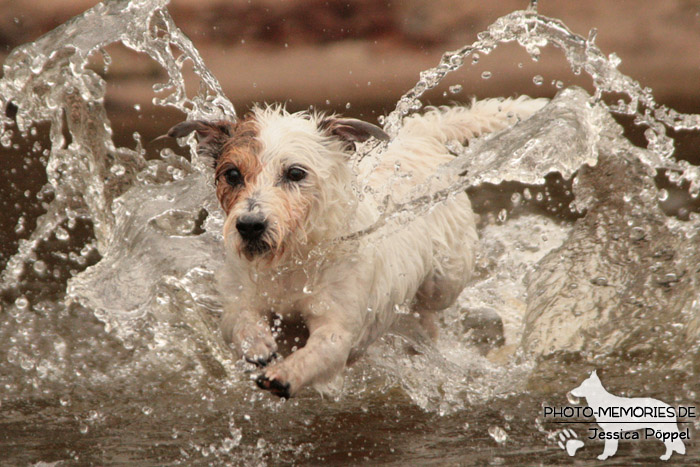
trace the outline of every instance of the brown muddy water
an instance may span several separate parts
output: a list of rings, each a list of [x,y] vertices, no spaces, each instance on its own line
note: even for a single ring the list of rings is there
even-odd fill
[[[474,281],[440,320],[440,339],[429,345],[414,335],[403,320],[347,372],[342,390],[323,395],[311,389],[285,402],[255,388],[256,369],[233,358],[218,334],[219,303],[212,285],[212,272],[221,259],[221,219],[208,172],[184,146],[148,142],[179,119],[235,114],[192,43],[174,25],[163,1],[131,0],[101,5],[9,56],[0,82],[2,162],[2,299],[0,313],[0,465],[219,465],[340,464],[423,465],[645,465],[659,463],[665,445],[657,439],[622,440],[614,457],[599,462],[604,440],[588,438],[597,425],[591,417],[551,417],[548,408],[586,407],[586,401],[568,394],[595,370],[608,392],[625,397],[652,397],[680,409],[700,406],[700,271],[698,139],[700,116],[676,113],[654,102],[652,95],[616,70],[616,58],[600,54],[594,43],[568,31],[563,24],[530,11],[515,12],[496,21],[473,45],[447,55],[436,69],[428,70],[383,122],[388,132],[400,128],[402,116],[418,109],[426,91],[453,97],[439,86],[444,74],[475,62],[504,42],[518,42],[534,59],[545,46],[564,51],[573,73],[550,106],[510,129],[462,147],[453,147],[456,168],[468,174],[457,189],[467,189],[480,216],[481,247]],[[116,43],[151,57],[163,70],[164,86],[154,91],[157,103],[145,102],[122,117],[103,106],[109,80],[102,48]],[[689,434],[684,453],[673,453],[668,465],[699,465],[698,409],[677,420],[679,430]],[[355,107],[348,113],[374,121],[379,110]],[[581,74],[592,76],[588,93],[572,86]],[[194,88],[183,79],[184,62],[201,81]],[[571,456],[566,449],[578,438],[584,445]]]

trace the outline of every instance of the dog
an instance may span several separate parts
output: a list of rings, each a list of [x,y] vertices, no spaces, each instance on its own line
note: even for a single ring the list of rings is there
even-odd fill
[[[598,460],[605,460],[616,453],[619,439],[625,431],[645,430],[645,437],[649,437],[646,431],[651,431],[651,436],[661,439],[667,451],[659,458],[664,461],[669,459],[674,451],[680,454],[685,454],[686,450],[680,434],[672,407],[662,401],[650,398],[629,398],[617,396],[609,393],[604,386],[594,370],[590,376],[577,387],[569,392],[574,396],[585,398],[588,405],[593,411],[596,421],[605,433],[604,437],[605,441],[604,450],[602,454],[598,456]],[[621,416],[624,410],[628,410],[627,414]],[[651,410],[655,410],[661,414],[654,414]],[[611,409],[618,410],[617,414]],[[644,409],[649,410],[645,415]]]
[[[546,100],[523,97],[515,99],[489,99],[462,106],[428,108],[424,114],[408,116],[396,137],[391,139],[381,128],[363,121],[312,111],[290,113],[281,105],[256,106],[243,118],[236,121],[187,121],[172,127],[167,136],[179,138],[195,133],[198,139],[197,153],[213,162],[217,198],[226,214],[223,230],[226,260],[217,277],[223,305],[221,329],[224,338],[242,358],[263,368],[257,386],[287,399],[309,385],[320,387],[332,380],[390,328],[402,306],[408,306],[431,337],[437,336],[434,314],[452,305],[469,280],[473,268],[477,236],[470,200],[464,192],[435,205],[427,213],[404,222],[392,218],[379,231],[367,235],[351,236],[377,221],[383,209],[372,192],[389,193],[395,204],[413,199],[419,186],[435,191],[449,186],[455,178],[435,175],[439,167],[454,158],[444,144],[454,140],[466,145],[471,138],[509,126],[544,106]],[[283,318],[295,314],[301,318],[310,332],[306,344],[283,359],[277,358],[277,344],[268,320],[273,314]],[[352,159],[356,144],[372,139],[389,141],[377,166],[353,166]]]

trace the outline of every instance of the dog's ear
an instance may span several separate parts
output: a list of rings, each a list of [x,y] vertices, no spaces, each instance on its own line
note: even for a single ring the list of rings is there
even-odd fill
[[[201,157],[209,159],[214,167],[220,155],[224,145],[231,136],[234,123],[223,120],[210,122],[199,120],[181,122],[173,127],[167,133],[166,137],[179,138],[184,137],[196,131],[198,142],[197,154]]]
[[[367,140],[371,137],[384,141],[388,141],[390,136],[377,126],[360,120],[349,118],[329,117],[323,119],[319,124],[319,128],[323,131],[335,136],[348,143],[363,142]]]

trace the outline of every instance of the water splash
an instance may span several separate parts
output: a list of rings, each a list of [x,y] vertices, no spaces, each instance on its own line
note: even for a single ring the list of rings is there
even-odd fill
[[[386,204],[382,219],[364,234],[381,235],[387,220],[414,216],[467,187],[508,181],[539,185],[551,171],[571,178],[579,220],[574,223],[535,214],[524,216],[510,211],[511,206],[538,202],[527,187],[491,220],[484,214],[475,282],[441,318],[441,338],[435,346],[399,327],[370,349],[367,357],[350,369],[345,394],[321,404],[313,393],[285,403],[274,403],[253,389],[243,363],[233,363],[216,330],[219,310],[211,273],[220,260],[219,245],[222,220],[209,180],[211,175],[191,150],[191,162],[165,150],[157,160],[147,160],[138,137],[133,148],[115,147],[104,105],[105,81],[88,63],[100,56],[110,66],[104,47],[119,43],[153,58],[163,69],[168,79],[154,89],[156,104],[175,107],[191,118],[235,117],[235,112],[189,40],[174,25],[163,0],[131,0],[101,4],[33,43],[19,48],[6,61],[0,87],[0,104],[18,108],[15,119],[0,115],[0,142],[33,134],[42,122],[50,123],[51,149],[47,165],[49,208],[3,272],[2,287],[9,297],[0,314],[0,385],[4,400],[18,399],[17,410],[5,410],[14,421],[33,396],[50,402],[24,425],[46,427],[53,458],[56,432],[86,438],[107,431],[93,464],[111,448],[123,457],[128,447],[142,459],[158,456],[154,462],[277,463],[294,461],[319,463],[344,441],[354,449],[365,435],[374,446],[411,453],[412,436],[403,441],[383,436],[399,427],[426,425],[425,433],[448,426],[436,435],[442,457],[444,440],[465,431],[465,442],[487,452],[507,445],[509,456],[524,437],[517,427],[536,426],[540,438],[548,433],[537,418],[543,396],[567,393],[563,378],[582,375],[581,366],[602,366],[626,380],[646,372],[663,378],[647,378],[651,392],[673,389],[672,396],[694,400],[700,337],[700,302],[697,298],[700,219],[692,213],[686,222],[665,216],[657,203],[670,195],[656,188],[653,176],[662,168],[697,194],[697,167],[675,159],[667,129],[700,130],[700,116],[681,114],[656,104],[650,91],[616,70],[620,59],[597,50],[594,32],[587,39],[570,32],[561,22],[537,15],[534,0],[530,9],[499,18],[474,44],[446,54],[436,69],[426,70],[415,87],[403,96],[384,124],[391,135],[400,131],[404,117],[424,107],[419,98],[451,72],[508,42],[518,42],[536,59],[545,45],[560,47],[575,73],[587,72],[593,79],[593,96],[574,88],[565,89],[534,117],[464,146],[451,142],[447,148],[457,156],[438,176],[459,174],[457,182],[442,193],[426,193],[403,205]],[[28,293],[34,273],[47,285],[47,272],[35,260],[54,231],[61,243],[81,242],[73,228],[82,221],[94,232],[80,253],[62,253],[80,272],[52,296]],[[503,320],[505,345],[479,352],[464,325],[474,310],[491,310]],[[647,130],[647,149],[634,148],[610,115],[630,115]],[[190,62],[202,83],[194,97],[188,97],[181,69]],[[366,146],[355,157],[373,164],[381,158],[382,149]],[[345,439],[335,429],[358,420],[362,432]],[[523,459],[530,459],[539,438],[529,437]],[[72,453],[69,462],[91,462],[88,452]],[[668,372],[681,376],[668,387],[653,386],[657,380],[669,385]],[[609,105],[606,96],[617,92],[625,98]],[[132,433],[135,422],[154,431]],[[536,394],[530,406],[526,394]]]
[[[444,414],[463,408],[465,404],[503,395],[525,383],[532,361],[523,362],[519,346],[539,356],[565,350],[591,352],[574,338],[551,341],[547,322],[565,323],[573,337],[582,330],[594,334],[607,353],[625,347],[638,335],[649,336],[650,327],[632,323],[622,334],[611,325],[615,307],[623,305],[609,293],[600,293],[596,308],[568,317],[573,302],[585,302],[588,292],[614,284],[625,290],[625,300],[646,302],[649,316],[659,317],[658,309],[670,308],[674,318],[667,331],[680,324],[685,330],[664,341],[668,350],[698,337],[697,302],[689,299],[699,280],[687,260],[697,257],[697,217],[686,223],[669,220],[656,208],[658,196],[651,178],[659,168],[671,172],[676,183],[688,182],[691,195],[700,189],[698,167],[673,158],[673,142],[665,130],[699,130],[700,116],[682,114],[655,103],[651,92],[617,70],[619,58],[603,55],[595,44],[595,32],[585,38],[572,33],[559,21],[541,16],[532,8],[499,18],[472,44],[444,55],[437,67],[422,72],[418,83],[398,100],[395,110],[384,121],[385,130],[394,137],[401,130],[404,118],[422,108],[421,96],[441,83],[445,76],[508,42],[518,42],[535,61],[548,44],[560,48],[575,74],[585,72],[593,78],[593,96],[574,88],[564,89],[550,104],[527,120],[464,146],[451,142],[447,148],[457,157],[435,176],[459,176],[455,183],[441,192],[415,191],[421,195],[402,205],[381,193],[381,216],[375,224],[357,235],[383,234],[382,227],[395,218],[405,222],[466,188],[509,181],[538,185],[553,171],[567,178],[596,165],[611,158],[637,165],[637,179],[621,189],[629,198],[615,216],[594,217],[607,206],[601,196],[609,189],[595,184],[596,175],[574,179],[575,206],[606,225],[599,233],[597,223],[557,226],[543,219],[521,221],[504,214],[498,226],[511,235],[498,244],[495,223],[485,225],[484,258],[499,258],[500,267],[483,266],[489,273],[461,298],[462,307],[449,311],[443,324],[445,339],[439,348],[422,347],[423,355],[412,357],[399,351],[403,344],[421,345],[396,332],[395,342],[371,351],[370,360],[391,375],[419,407]],[[7,60],[0,86],[0,104],[17,108],[16,118],[0,116],[0,140],[27,135],[42,122],[50,123],[51,149],[47,166],[48,190],[55,195],[28,240],[23,241],[3,273],[3,288],[20,296],[10,308],[18,325],[7,330],[25,335],[11,353],[11,364],[49,374],[55,371],[46,363],[32,358],[31,334],[42,334],[35,314],[39,306],[21,295],[25,270],[39,247],[55,231],[63,237],[72,218],[90,222],[100,260],[70,280],[64,294],[69,299],[58,315],[70,314],[74,302],[90,312],[129,350],[145,347],[150,366],[155,361],[178,372],[195,357],[202,373],[219,378],[233,367],[216,329],[218,306],[210,277],[219,260],[221,219],[206,168],[191,150],[192,162],[164,150],[159,159],[147,161],[138,136],[133,149],[116,147],[104,106],[105,80],[88,65],[100,53],[107,69],[111,62],[103,48],[116,43],[148,55],[164,69],[168,81],[154,86],[154,104],[175,107],[191,118],[235,118],[235,111],[193,46],[173,22],[166,9],[167,1],[121,0],[99,5],[35,42],[17,49]],[[506,349],[482,359],[452,327],[473,307],[496,308],[506,322]],[[589,253],[587,240],[598,238],[598,246],[619,240],[613,235],[627,235],[623,250],[614,249],[626,262],[622,273],[614,262],[595,264],[574,273],[562,267]],[[614,281],[635,267],[630,251],[650,262],[646,273],[633,276],[641,283],[652,281],[678,294],[649,293]],[[638,125],[646,126],[647,150],[631,147],[610,114],[632,115]],[[381,160],[383,147],[366,145],[355,155],[355,163],[374,164]],[[190,62],[201,83],[194,97],[188,97],[183,76],[184,64]],[[664,244],[674,245],[689,254],[664,262]],[[626,248],[653,235],[653,248]],[[526,237],[534,230],[549,238],[540,245]],[[607,94],[624,94],[625,100],[606,104]],[[647,223],[666,227],[647,232]],[[569,251],[566,264],[556,259]],[[624,307],[624,317],[635,311]],[[577,287],[585,293],[567,293]]]
[[[584,155],[594,151],[592,139],[600,124],[590,118],[602,118],[603,112],[608,113],[635,116],[635,125],[648,127],[644,133],[650,151],[642,155],[646,164],[656,170],[664,169],[671,172],[670,179],[679,186],[685,182],[689,184],[689,193],[695,198],[700,192],[700,168],[685,161],[673,159],[674,143],[665,130],[700,130],[700,114],[683,114],[656,103],[650,88],[644,88],[635,80],[617,70],[621,60],[614,53],[606,57],[595,44],[596,30],[592,30],[587,38],[574,34],[561,21],[537,15],[535,1],[528,10],[514,12],[498,19],[485,31],[478,35],[479,40],[472,44],[444,54],[436,67],[421,72],[419,82],[399,99],[395,108],[383,121],[384,131],[395,137],[402,126],[403,119],[423,107],[420,98],[428,91],[438,86],[447,75],[462,68],[467,63],[476,64],[478,60],[467,60],[469,56],[476,58],[491,53],[501,44],[517,41],[536,62],[539,58],[541,49],[548,45],[561,49],[573,72],[578,75],[583,71],[591,77],[595,92],[591,98],[578,97],[571,107],[572,112],[582,111],[584,99],[597,115],[574,115],[579,121],[568,120],[560,129],[576,135],[577,130],[588,132],[586,140],[588,148],[575,147],[578,151],[561,151],[563,147],[555,147],[556,139],[530,140],[532,144],[552,145],[538,150],[543,156],[547,152],[579,156],[568,168],[518,164],[517,157],[509,162],[514,170],[494,171],[491,176],[479,179],[467,176],[458,183],[427,200],[423,199],[404,204],[388,206],[391,200],[384,200],[383,217],[375,224],[356,235],[362,235],[373,232],[385,224],[388,218],[406,212],[411,212],[423,203],[434,203],[448,198],[458,190],[484,182],[495,183],[516,179],[529,183],[541,183],[544,176],[555,169],[567,178],[580,166],[595,161]],[[374,168],[378,165],[383,151],[388,143],[378,146],[368,146],[358,151],[357,158],[371,160]],[[609,94],[623,94],[628,100],[621,99],[609,106],[602,98]],[[459,159],[472,157],[477,151],[458,151]],[[502,151],[501,158],[509,158],[512,152]],[[502,159],[499,169],[506,169]],[[494,148],[489,157],[495,159]]]
[[[154,105],[175,107],[191,118],[235,118],[235,111],[189,39],[176,27],[166,8],[168,1],[123,1],[101,3],[34,42],[15,49],[4,64],[4,75],[0,83],[0,106],[17,108],[14,120],[0,115],[0,134],[12,136],[14,125],[24,138],[44,122],[50,123],[51,148],[47,164],[48,185],[43,190],[54,195],[46,213],[37,220],[37,227],[27,240],[21,240],[17,253],[10,259],[2,275],[2,289],[12,295],[22,288],[22,279],[27,276],[25,265],[32,263],[39,247],[55,232],[67,241],[76,219],[90,222],[101,261],[69,280],[65,293],[69,310],[90,310],[127,349],[148,348],[142,357],[134,356],[130,367],[146,374],[154,358],[173,371],[187,367],[183,363],[195,357],[210,376],[225,375],[231,358],[219,336],[213,296],[211,270],[217,264],[221,219],[216,201],[203,173],[206,168],[193,152],[191,163],[165,149],[160,159],[147,161],[139,136],[135,134],[135,149],[114,146],[111,127],[104,105],[106,83],[91,63],[102,56],[105,73],[112,62],[104,48],[116,43],[149,56],[163,68],[167,81],[154,85]],[[185,66],[191,66],[200,81],[197,93],[187,92],[184,76]],[[58,356],[58,368],[68,371]],[[36,361],[47,361],[37,354]],[[77,308],[70,303],[85,305]],[[41,332],[39,322],[35,332]]]
[[[0,113],[0,134],[4,138],[11,137],[15,123],[21,137],[25,137],[37,124],[50,122],[51,151],[47,165],[49,189],[55,197],[46,214],[38,220],[37,227],[28,240],[23,241],[3,272],[2,281],[5,289],[17,286],[25,264],[37,246],[69,218],[84,218],[92,222],[99,252],[105,252],[116,227],[111,203],[134,184],[158,169],[155,165],[146,163],[142,146],[138,138],[134,149],[116,147],[112,141],[112,129],[104,108],[106,84],[103,78],[89,67],[91,57],[100,52],[107,57],[104,47],[110,44],[119,43],[151,57],[167,72],[168,82],[154,85],[155,104],[174,107],[186,113],[189,118],[220,118],[225,115],[235,118],[235,111],[191,42],[176,26],[165,8],[167,1],[120,0],[100,4],[52,31],[34,42],[15,49],[3,65],[4,76],[0,82],[0,104],[3,109],[11,106],[17,109],[14,120]],[[194,98],[187,97],[182,67],[191,62],[201,82]],[[105,58],[105,70],[111,61]],[[68,141],[63,134],[67,132],[71,135]],[[160,178],[155,183],[164,183],[166,179]]]

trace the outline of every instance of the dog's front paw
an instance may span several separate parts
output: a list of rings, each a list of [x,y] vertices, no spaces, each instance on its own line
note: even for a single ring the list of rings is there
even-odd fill
[[[278,356],[276,352],[272,352],[269,356],[262,356],[259,354],[253,354],[252,356],[244,355],[245,360],[250,363],[254,364],[260,367],[264,367],[268,364]]]
[[[295,395],[297,391],[302,384],[298,374],[293,371],[289,366],[289,361],[279,362],[266,368],[263,374],[258,377],[256,381],[257,385],[262,389],[267,390],[280,397],[289,398]]]
[[[269,379],[266,375],[261,375],[256,379],[256,383],[259,388],[270,391],[273,395],[287,399],[291,397],[290,390],[290,383],[281,381],[277,379]]]
[[[266,366],[270,361],[276,357],[277,345],[268,327],[260,323],[248,323],[246,324],[236,323],[236,325],[227,326],[225,320],[222,326],[222,330],[225,340],[233,345],[242,357],[249,362],[261,366]]]
[[[241,352],[246,361],[259,366],[265,366],[276,357],[277,345],[269,330],[260,326],[255,326],[255,328],[248,328],[243,331],[239,337],[240,346]]]

